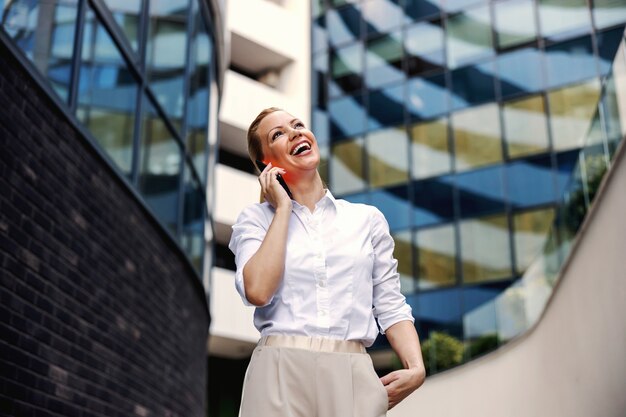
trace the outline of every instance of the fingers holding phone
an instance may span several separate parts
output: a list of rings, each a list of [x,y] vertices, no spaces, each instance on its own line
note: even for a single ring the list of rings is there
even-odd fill
[[[278,167],[274,167],[271,163],[266,166],[264,166],[260,175],[259,180],[264,198],[274,207],[278,209],[280,207],[291,208],[292,204],[290,192],[284,181],[280,182],[282,173],[283,174],[287,172],[283,169]]]

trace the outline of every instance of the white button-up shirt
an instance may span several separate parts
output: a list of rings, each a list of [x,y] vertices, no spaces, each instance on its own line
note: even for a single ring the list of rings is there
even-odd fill
[[[254,324],[263,336],[274,334],[298,335],[360,341],[367,347],[373,343],[380,329],[381,334],[389,327],[402,320],[414,320],[409,306],[401,293],[396,261],[393,257],[394,242],[383,214],[376,207],[336,200],[328,190],[324,197],[317,203],[313,212],[294,201],[288,231],[284,273],[280,285],[268,304],[255,309]],[[259,248],[272,221],[274,214],[274,208],[266,202],[245,207],[234,226],[229,246],[236,257],[236,287],[246,304],[250,305],[246,298],[243,277],[244,266]]]

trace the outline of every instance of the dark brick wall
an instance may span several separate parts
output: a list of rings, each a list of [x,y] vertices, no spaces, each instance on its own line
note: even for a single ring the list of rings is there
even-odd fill
[[[67,120],[0,40],[0,405],[0,415],[23,416],[205,416],[206,396],[206,342],[209,319],[202,289],[189,265],[124,184]]]

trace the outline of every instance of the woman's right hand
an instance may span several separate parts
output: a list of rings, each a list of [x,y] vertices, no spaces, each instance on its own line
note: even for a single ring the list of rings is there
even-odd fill
[[[287,173],[284,169],[272,166],[271,161],[261,173],[258,178],[261,188],[263,197],[276,209],[287,209],[291,212],[292,205],[292,201],[288,194],[278,181],[276,177],[277,175]]]

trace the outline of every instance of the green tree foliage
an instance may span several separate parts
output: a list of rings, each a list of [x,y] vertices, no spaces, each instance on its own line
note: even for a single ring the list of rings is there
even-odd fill
[[[426,370],[431,374],[456,366],[462,363],[464,351],[463,343],[454,337],[444,333],[438,332],[431,332],[429,339],[422,343],[422,352]]]

